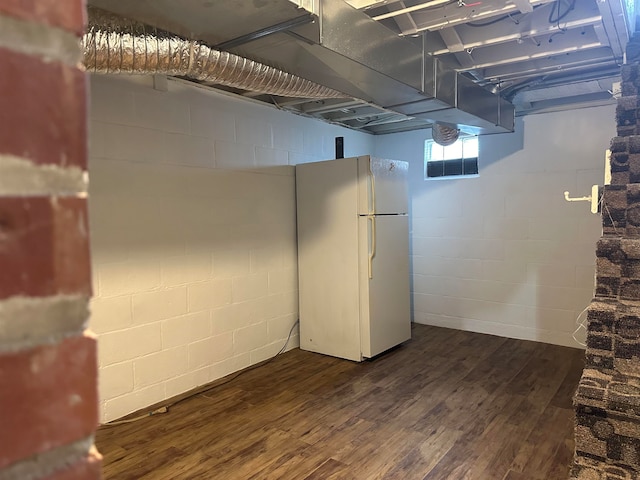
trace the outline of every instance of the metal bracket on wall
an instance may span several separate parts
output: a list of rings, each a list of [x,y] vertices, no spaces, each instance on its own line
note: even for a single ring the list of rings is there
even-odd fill
[[[599,193],[600,187],[597,185],[592,185],[592,194],[588,196],[578,197],[570,197],[569,191],[564,191],[564,197],[566,201],[570,202],[574,202],[587,201],[591,203],[591,212],[595,214],[599,212],[599,201],[600,197]]]

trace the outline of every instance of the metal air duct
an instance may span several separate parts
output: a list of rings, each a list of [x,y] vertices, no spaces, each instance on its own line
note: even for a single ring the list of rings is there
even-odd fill
[[[447,126],[437,122],[432,125],[432,137],[435,142],[440,145],[444,146],[448,146],[454,143],[458,140],[460,131],[459,129]]]
[[[344,94],[272,67],[226,52],[213,49],[200,42],[183,38],[133,20],[123,18],[94,7],[89,7],[89,28],[82,40],[85,67],[89,71],[99,73],[162,74],[186,77],[266,94],[291,97],[312,98],[345,98]]]
[[[453,126],[471,134],[498,133],[514,131],[514,106],[499,96],[476,84],[470,79],[446,66],[427,53],[426,39],[403,38],[342,0],[315,0],[308,2],[296,0],[137,0],[88,0],[91,4],[163,29],[205,41],[226,51],[269,65],[273,65],[353,98],[398,114]],[[181,63],[191,65],[191,55],[198,55],[199,49],[189,47]],[[310,11],[300,6],[312,4]],[[297,23],[306,17],[312,21]]]

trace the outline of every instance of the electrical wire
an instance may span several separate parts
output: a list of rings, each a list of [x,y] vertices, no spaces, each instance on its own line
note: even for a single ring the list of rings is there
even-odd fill
[[[276,100],[273,95],[270,95],[269,97],[274,106],[279,110],[283,110],[283,111],[285,110],[281,105],[280,106]]]
[[[587,305],[580,313],[577,317],[575,323],[577,326],[572,334],[572,338],[581,346],[586,347],[586,344],[582,342],[576,337],[579,332],[583,329],[587,333],[588,316],[586,316],[581,322],[580,318],[588,311],[590,305]],[[601,211],[605,210],[608,215],[615,232],[617,232],[613,219],[611,215],[608,207],[604,201],[604,195],[600,195],[598,201],[599,206]]]
[[[167,408],[175,405],[183,401],[196,395],[200,395],[206,398],[210,398],[212,397],[207,397],[203,394],[228,383],[229,383],[237,378],[247,372],[266,365],[273,361],[278,356],[284,352],[288,344],[294,329],[299,323],[299,318],[292,326],[284,345],[275,355],[263,362],[256,364],[241,370],[223,381],[209,387],[207,387],[202,391],[198,392],[194,392],[194,394],[176,401],[168,405]]]
[[[568,30],[566,29],[560,29],[560,30],[550,35],[548,39],[548,43],[552,43],[553,42],[553,38],[558,35],[563,35]]]
[[[576,336],[580,331],[580,330],[584,330],[586,333],[588,317],[586,317],[581,322],[580,319],[584,313],[586,313],[589,307],[590,306],[586,306],[582,311],[576,318],[576,322],[577,327],[573,333],[572,337],[580,346],[586,347],[586,344],[577,339]]]
[[[269,359],[248,367],[228,377],[223,381],[198,389],[189,395],[163,406],[157,408],[152,411],[146,413],[130,419],[109,422],[101,425],[103,427],[132,423],[158,414],[168,413],[170,408],[195,396],[200,395],[206,398],[211,398],[203,394],[229,383],[244,374],[257,368],[268,364],[285,351],[288,345],[295,327],[300,324],[298,318],[290,329],[285,343],[279,351]]]
[[[568,7],[561,15],[560,12],[560,5],[562,0],[556,0],[555,4],[552,7],[549,16],[548,20],[550,24],[557,24],[559,29],[559,22],[565,18],[570,12],[574,10],[576,2],[576,0],[572,0],[571,4]],[[554,10],[557,10],[557,18],[553,19],[553,14]]]
[[[601,209],[605,210],[608,216],[611,223],[611,225],[614,231],[614,234],[618,235],[619,233],[616,227],[616,223],[613,219],[610,211],[606,203],[601,199],[600,203],[601,207]]]
[[[557,27],[560,28],[559,24],[569,13],[575,9],[576,0],[572,0],[572,1],[564,12],[560,13],[560,9],[562,0],[556,0],[551,9],[548,20],[550,24],[557,24]],[[519,24],[521,18],[528,13],[523,13],[519,18],[515,18],[510,13],[489,21],[481,23],[473,23],[471,22],[464,24],[471,27],[484,27],[493,25],[507,19],[511,19],[515,24]],[[554,11],[557,11],[556,18],[553,18],[554,14]],[[541,7],[541,5],[534,7],[534,9]]]
[[[147,413],[130,419],[110,422],[102,425],[103,426],[112,426],[131,423],[147,418],[154,415],[166,413],[168,412],[168,407],[159,407],[158,409],[151,411]]]

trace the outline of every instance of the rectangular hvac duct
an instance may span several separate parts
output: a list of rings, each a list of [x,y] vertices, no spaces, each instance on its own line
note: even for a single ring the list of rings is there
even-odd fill
[[[514,106],[465,77],[447,68],[425,53],[421,40],[401,37],[342,0],[318,0],[301,2],[306,6],[312,5],[311,11],[300,8],[300,0],[184,0],[180,2],[169,0],[89,0],[90,4],[184,36],[202,40],[213,46],[271,65],[359,99],[408,116],[447,123],[475,133],[499,133],[512,131],[514,124]]]

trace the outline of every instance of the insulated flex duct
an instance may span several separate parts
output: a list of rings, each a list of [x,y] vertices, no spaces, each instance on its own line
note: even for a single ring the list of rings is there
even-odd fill
[[[289,97],[312,98],[343,98],[347,96],[337,91],[283,71],[234,54],[213,49],[199,41],[188,40],[137,21],[123,18],[94,7],[89,7],[89,28],[82,40],[85,67],[88,71],[99,73],[160,74],[185,77],[265,94]]]
[[[180,0],[88,0],[89,4],[187,37],[202,40],[193,42],[132,22],[114,25],[92,21],[86,44],[86,62],[92,71],[126,71],[188,76],[259,92],[265,92],[265,84],[275,88],[268,93],[285,96],[353,98],[396,114],[451,126],[468,133],[487,134],[514,131],[514,105],[431,56],[424,44],[428,39],[403,38],[342,0]],[[280,87],[290,75],[264,65],[273,65],[299,76],[290,87]],[[309,11],[301,5],[311,4],[315,7]],[[216,46],[217,50],[206,47],[204,43]],[[210,74],[210,64],[216,65]],[[126,45],[117,45],[126,39]],[[240,75],[242,85],[237,84]]]

